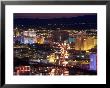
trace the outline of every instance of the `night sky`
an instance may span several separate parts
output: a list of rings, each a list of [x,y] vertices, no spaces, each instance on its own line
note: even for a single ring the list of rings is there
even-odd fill
[[[49,29],[50,28],[59,28],[57,27],[63,28],[67,28],[65,29],[69,28],[74,29],[72,28],[77,29],[97,29],[97,13],[14,13],[14,27],[22,27],[22,25],[25,25],[23,26],[27,28],[32,27],[33,29],[36,25],[37,28],[38,26],[45,27]],[[62,23],[63,25],[63,26],[61,25]],[[47,25],[50,24],[52,25]],[[56,24],[58,25],[55,25]]]
[[[34,18],[32,19],[36,18],[43,19],[56,18],[68,18],[80,16],[89,15],[94,15],[97,13],[14,13],[14,18]]]

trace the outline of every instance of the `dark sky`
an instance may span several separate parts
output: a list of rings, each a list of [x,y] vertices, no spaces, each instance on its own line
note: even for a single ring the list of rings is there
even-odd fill
[[[97,13],[14,13],[14,18],[34,18],[32,19],[36,18],[43,19],[56,18],[60,18],[64,17],[65,18],[69,18],[79,16],[90,15],[94,15]]]

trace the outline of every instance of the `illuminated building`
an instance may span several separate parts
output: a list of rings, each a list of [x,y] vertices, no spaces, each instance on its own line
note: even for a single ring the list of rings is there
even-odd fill
[[[15,67],[16,71],[16,75],[27,75],[25,74],[29,75],[31,70],[30,66],[18,66],[20,67]]]
[[[29,37],[24,37],[24,42],[22,43],[27,44],[31,44],[35,43],[35,38]]]
[[[55,55],[56,54],[52,54],[48,56],[47,55],[47,59],[48,59],[50,63],[55,63],[56,60]]]
[[[45,44],[49,44],[50,42],[50,41],[45,39],[44,42]]]
[[[36,43],[43,44],[44,42],[44,37],[42,36],[37,36],[36,41]]]
[[[13,38],[14,40],[14,44],[17,43],[23,43],[24,41],[23,37],[21,36],[17,36]]]
[[[76,50],[88,50],[95,47],[97,44],[97,39],[95,37],[87,36],[80,36],[76,38],[75,47]]]
[[[29,36],[29,32],[28,31],[24,31],[23,34],[25,36]]]
[[[24,44],[28,44],[29,42],[28,43],[28,38],[26,37],[24,37]]]
[[[21,36],[20,39],[20,43],[24,43],[24,36]]]
[[[35,38],[31,37],[29,38],[28,39],[28,43],[31,44],[35,43]]]
[[[64,55],[66,60],[67,58],[68,60],[69,55],[67,51],[66,51]]]
[[[36,37],[36,32],[34,31],[29,31],[31,30],[27,31],[24,31],[23,34],[25,36],[32,37]]]
[[[76,39],[75,46],[75,50],[82,50],[83,46],[83,44],[81,42],[81,37],[77,37]]]
[[[16,33],[16,36],[20,36],[20,34],[18,30]]]
[[[69,71],[67,70],[68,71],[64,71],[63,74],[64,76],[68,76],[69,75]]]
[[[16,37],[20,36],[20,33],[18,29],[16,29],[18,28],[14,29],[14,36]]]
[[[69,33],[66,31],[59,30],[57,31],[53,31],[53,38],[55,42],[61,42],[67,40],[69,36]]]
[[[29,31],[29,36],[32,37],[36,37],[36,32],[34,31]]]
[[[84,50],[88,50],[95,47],[97,43],[97,39],[93,38],[94,37],[89,37],[85,39],[84,44]]]
[[[35,43],[36,38],[34,37],[30,37],[20,36],[20,43],[27,44],[31,44]]]
[[[69,37],[68,39],[68,43],[72,43],[75,42],[75,38],[73,37]]]
[[[29,31],[31,30],[27,31],[23,31],[23,36],[20,37],[20,43],[28,44],[32,44],[35,43],[36,39],[36,32],[34,31]]]
[[[97,59],[97,58],[96,54],[90,54],[90,70],[97,70],[97,61],[96,63]]]
[[[63,65],[65,66],[69,63],[66,61],[62,62]]]
[[[50,75],[55,75],[55,69],[52,69],[50,73]]]

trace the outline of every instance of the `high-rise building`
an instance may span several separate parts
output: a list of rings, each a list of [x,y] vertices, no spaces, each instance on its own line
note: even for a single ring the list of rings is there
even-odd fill
[[[69,35],[70,34],[66,31],[62,30],[56,30],[58,31],[53,31],[53,40],[56,42],[63,42],[68,39]]]
[[[84,50],[88,50],[95,47],[97,44],[97,39],[93,37],[87,37],[84,42]]]
[[[36,43],[43,44],[44,42],[44,37],[42,36],[37,36],[36,41]]]
[[[97,39],[95,37],[89,36],[80,35],[76,37],[75,45],[75,49],[78,50],[90,50],[90,49],[95,47],[97,44]]]
[[[23,34],[25,36],[32,37],[36,37],[36,32],[34,31],[24,31]]]
[[[90,54],[89,58],[90,56],[90,70],[95,70],[96,72],[97,68],[97,55],[92,53],[93,54]]]

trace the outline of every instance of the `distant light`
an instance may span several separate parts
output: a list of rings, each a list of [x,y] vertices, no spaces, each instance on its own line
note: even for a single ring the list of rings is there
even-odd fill
[[[48,55],[47,57],[49,57]]]
[[[79,57],[78,55],[77,57]]]
[[[68,58],[68,56],[65,56],[65,58]]]
[[[84,55],[81,56],[84,58]]]
[[[56,58],[57,59],[59,59],[58,55]]]
[[[64,42],[65,47],[66,45],[66,43]]]
[[[88,52],[90,51],[85,51]]]
[[[63,62],[64,66],[65,65],[69,63],[66,61]]]

